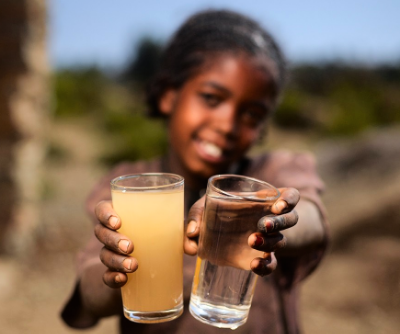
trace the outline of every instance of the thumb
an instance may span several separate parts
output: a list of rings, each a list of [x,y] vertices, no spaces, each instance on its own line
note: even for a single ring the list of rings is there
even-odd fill
[[[200,226],[202,221],[202,217],[204,209],[205,198],[204,196],[196,202],[191,208],[188,215],[187,220],[188,222],[185,235],[184,246],[184,250],[186,254],[191,255],[196,255],[198,248],[198,238],[200,231]]]
[[[204,213],[205,196],[203,196],[196,202],[193,205],[189,211],[187,219],[188,224],[187,225],[186,233],[189,238],[193,238],[198,236],[200,231],[200,226],[202,221],[203,211]]]

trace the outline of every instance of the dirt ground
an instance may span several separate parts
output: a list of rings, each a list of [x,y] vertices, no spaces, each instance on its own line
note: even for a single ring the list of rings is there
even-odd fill
[[[316,144],[305,141],[305,145],[316,153],[322,174],[328,189],[324,198],[330,219],[333,243],[328,255],[316,272],[304,284],[301,299],[301,315],[304,332],[310,334],[398,333],[400,326],[400,213],[398,202],[400,198],[400,131],[394,130],[374,132],[353,141],[338,140]],[[46,334],[80,333],[66,327],[61,321],[59,315],[61,307],[71,291],[74,280],[74,261],[76,253],[82,246],[92,232],[91,225],[86,217],[83,207],[84,199],[93,184],[104,171],[97,163],[97,159],[102,150],[100,143],[105,141],[91,124],[81,120],[55,123],[51,130],[50,140],[54,148],[53,157],[46,163],[42,224],[34,237],[37,242],[37,249],[21,257],[0,257],[0,333],[13,334],[37,333]],[[301,149],[299,135],[271,133],[272,146],[279,142],[285,147]],[[115,318],[102,320],[96,328],[83,332],[87,333],[117,333]]]

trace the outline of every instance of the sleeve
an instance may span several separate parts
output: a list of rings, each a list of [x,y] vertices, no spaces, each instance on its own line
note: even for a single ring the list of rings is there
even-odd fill
[[[279,278],[278,282],[283,287],[289,287],[301,281],[314,271],[321,261],[329,245],[330,235],[328,221],[326,211],[321,199],[321,195],[325,189],[324,183],[320,178],[317,172],[317,167],[315,157],[310,153],[295,153],[283,150],[270,153],[266,155],[256,158],[252,163],[252,173],[257,177],[263,179],[277,187],[292,187],[298,189],[300,193],[301,199],[313,202],[319,211],[324,230],[324,238],[322,243],[314,250],[304,255],[293,257],[283,257],[278,259],[278,266],[277,275]]]
[[[312,202],[317,208],[319,212],[324,231],[324,237],[322,243],[312,251],[297,257],[290,258],[279,258],[280,267],[278,272],[282,273],[280,280],[280,284],[284,286],[293,285],[303,280],[315,270],[323,258],[329,246],[330,236],[328,220],[325,208],[322,202],[321,197],[325,187],[317,172],[317,167],[315,159],[313,155],[309,153],[298,153],[280,152],[278,156],[281,163],[277,172],[277,183],[279,187],[293,187],[299,190],[301,199]]]

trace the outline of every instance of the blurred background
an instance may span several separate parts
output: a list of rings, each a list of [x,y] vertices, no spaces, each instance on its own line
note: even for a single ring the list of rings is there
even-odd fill
[[[400,118],[400,2],[393,0],[372,1],[340,0],[328,4],[314,0],[298,2],[173,0],[168,2],[149,0],[145,2],[122,0],[117,2],[44,0],[1,0],[0,5],[0,214],[0,326],[2,333],[75,333],[61,322],[59,313],[73,286],[75,277],[74,257],[93,231],[83,207],[84,200],[96,180],[120,159],[143,159],[162,154],[166,149],[166,139],[162,123],[144,117],[143,86],[156,68],[162,46],[170,35],[190,14],[204,8],[228,8],[247,14],[260,22],[275,36],[288,57],[291,73],[286,93],[267,136],[251,153],[278,148],[313,151],[327,189],[324,198],[331,223],[333,242],[328,255],[320,267],[304,284],[301,300],[301,320],[305,333],[398,333],[400,320]],[[116,333],[116,321],[111,317],[86,333]]]

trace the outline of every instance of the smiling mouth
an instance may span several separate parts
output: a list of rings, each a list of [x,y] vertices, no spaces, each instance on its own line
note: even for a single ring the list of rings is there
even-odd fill
[[[205,152],[206,153],[211,156],[215,158],[219,158],[222,157],[223,153],[222,149],[216,145],[212,143],[203,141],[202,144],[202,146]]]
[[[200,155],[205,159],[214,162],[219,162],[223,160],[224,158],[224,152],[222,148],[215,144],[207,141],[201,140],[202,141],[198,141],[198,146]]]

